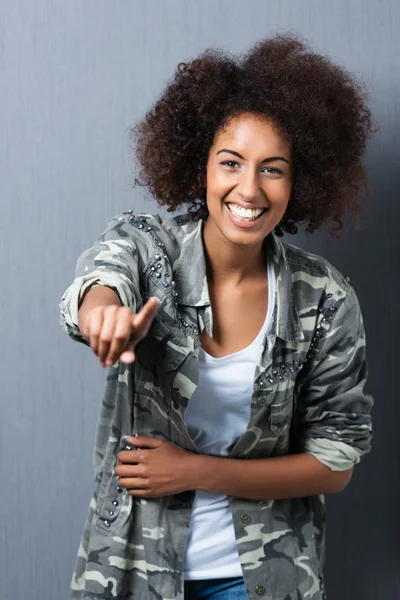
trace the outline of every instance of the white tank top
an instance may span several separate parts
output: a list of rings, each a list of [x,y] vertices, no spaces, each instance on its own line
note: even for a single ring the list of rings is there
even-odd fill
[[[250,403],[253,390],[255,368],[262,343],[270,325],[275,295],[275,280],[273,264],[268,263],[269,294],[268,309],[265,321],[259,333],[253,342],[242,350],[221,358],[214,358],[200,348],[200,364],[199,383],[191,398],[185,413],[185,419],[189,433],[201,454],[223,456],[228,456],[230,450],[247,427],[250,416]],[[230,506],[225,494],[196,491],[185,558],[185,580],[196,580],[243,576],[238,554]]]

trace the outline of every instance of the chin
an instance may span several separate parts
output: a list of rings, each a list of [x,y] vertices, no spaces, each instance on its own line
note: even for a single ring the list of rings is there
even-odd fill
[[[262,242],[273,230],[276,226],[275,219],[271,222],[270,215],[266,215],[263,220],[264,222],[257,223],[252,226],[251,224],[242,226],[231,223],[227,223],[224,219],[219,224],[219,230],[226,239],[235,244],[242,245],[256,245]]]
[[[234,231],[230,228],[223,227],[225,228],[219,228],[224,238],[231,243],[237,245],[246,246],[250,246],[260,244],[270,232],[270,230],[261,230],[256,232],[244,231]]]

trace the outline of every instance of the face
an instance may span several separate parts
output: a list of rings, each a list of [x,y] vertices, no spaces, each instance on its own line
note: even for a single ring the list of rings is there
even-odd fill
[[[292,184],[292,166],[291,143],[274,129],[271,121],[254,115],[243,114],[233,118],[226,126],[217,133],[209,153],[206,176],[208,216],[206,227],[208,231],[234,244],[245,245],[262,244],[263,239],[276,227],[285,212],[289,200]]]

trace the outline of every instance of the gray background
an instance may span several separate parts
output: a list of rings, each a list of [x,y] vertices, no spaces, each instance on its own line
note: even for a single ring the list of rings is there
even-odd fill
[[[72,569],[92,488],[92,446],[105,375],[88,349],[69,340],[59,327],[58,304],[61,294],[72,280],[77,256],[98,236],[111,216],[126,209],[156,210],[140,189],[132,190],[134,171],[127,130],[152,103],[180,60],[194,56],[210,45],[242,52],[257,40],[279,31],[294,30],[305,36],[316,49],[325,52],[365,80],[371,91],[371,106],[381,129],[369,146],[367,159],[374,195],[367,203],[365,231],[344,233],[339,243],[330,241],[326,234],[298,235],[294,242],[324,255],[352,280],[362,304],[369,344],[370,390],[375,396],[373,452],[357,468],[351,484],[341,495],[329,497],[327,577],[330,600],[396,600],[400,599],[399,446],[396,433],[400,414],[395,382],[398,348],[398,282],[395,267],[398,254],[399,175],[400,5],[397,0],[291,0],[246,1],[238,0],[109,0],[2,0],[0,7],[0,160],[1,216],[0,254],[2,287],[0,321],[2,343],[0,445],[1,467],[0,600],[60,600],[67,597]]]

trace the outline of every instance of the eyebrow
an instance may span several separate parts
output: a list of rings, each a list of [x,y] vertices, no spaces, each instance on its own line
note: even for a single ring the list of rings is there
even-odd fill
[[[289,161],[284,157],[280,156],[272,156],[274,157],[269,157],[262,160],[261,163],[267,163],[280,160],[285,162],[289,165]],[[217,152],[217,155],[223,152],[226,152],[234,155],[243,160],[245,160],[243,156],[239,153],[235,151],[227,149],[222,149]]]

